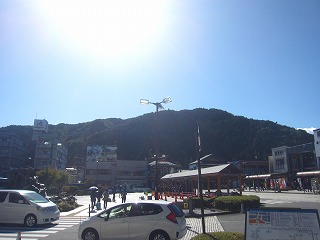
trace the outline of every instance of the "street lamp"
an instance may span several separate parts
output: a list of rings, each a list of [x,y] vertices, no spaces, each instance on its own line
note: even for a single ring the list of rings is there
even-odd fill
[[[164,103],[166,104],[172,102],[171,98],[170,97],[166,97],[160,102],[150,102],[149,100],[145,99],[140,99],[140,104],[152,104],[156,106],[156,130],[155,149],[155,179],[154,183],[155,189],[155,199],[158,200],[158,158],[159,154],[158,139],[158,115],[159,109],[164,109],[162,105]]]

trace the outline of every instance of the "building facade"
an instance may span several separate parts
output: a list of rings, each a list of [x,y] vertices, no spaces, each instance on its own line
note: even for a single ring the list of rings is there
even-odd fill
[[[5,133],[0,133],[0,172],[8,170],[12,168],[16,168],[27,167],[31,165],[32,163],[32,146],[26,141],[13,134]]]
[[[133,185],[147,185],[148,164],[146,160],[137,161],[133,160],[117,160],[117,146],[87,146],[86,166],[85,179],[89,180],[97,185],[108,187],[112,187],[116,185],[125,185],[129,187]]]
[[[48,124],[47,120],[43,119],[35,119],[34,122],[32,139],[34,144],[34,169],[39,170],[47,168],[51,168],[59,170],[66,170],[68,149],[57,137],[48,134]]]
[[[66,146],[60,142],[57,138],[46,136],[48,137],[42,137],[37,139],[35,143],[34,169],[39,170],[46,168],[51,168],[59,170],[65,170],[66,168],[68,151]]]

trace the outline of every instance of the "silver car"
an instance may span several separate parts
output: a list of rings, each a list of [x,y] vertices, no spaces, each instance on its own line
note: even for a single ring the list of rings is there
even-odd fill
[[[56,204],[55,204],[34,191],[24,190],[0,190],[0,223],[7,223],[24,224],[29,227],[32,227],[39,224],[46,224],[51,223],[59,219],[60,215],[60,212]]]
[[[169,240],[180,239],[186,234],[187,230],[185,216],[182,210],[175,204],[170,202],[146,200],[147,201],[141,201],[121,204],[111,207],[97,215],[89,218],[81,223],[78,232],[78,238],[81,240],[115,240],[119,239],[142,240]]]

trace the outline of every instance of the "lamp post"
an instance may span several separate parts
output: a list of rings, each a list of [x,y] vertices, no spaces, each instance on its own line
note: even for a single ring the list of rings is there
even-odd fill
[[[171,98],[170,97],[166,97],[160,102],[150,102],[149,100],[145,99],[140,99],[140,104],[152,104],[156,106],[156,129],[155,148],[155,178],[154,182],[155,190],[155,200],[158,200],[158,159],[159,155],[158,136],[158,115],[159,109],[163,109],[162,103],[166,103],[165,104],[172,102]]]

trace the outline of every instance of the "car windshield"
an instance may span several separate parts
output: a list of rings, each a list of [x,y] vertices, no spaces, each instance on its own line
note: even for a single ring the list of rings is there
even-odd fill
[[[35,192],[33,193],[26,193],[22,195],[31,202],[38,203],[45,203],[49,202],[48,200],[41,195]]]

